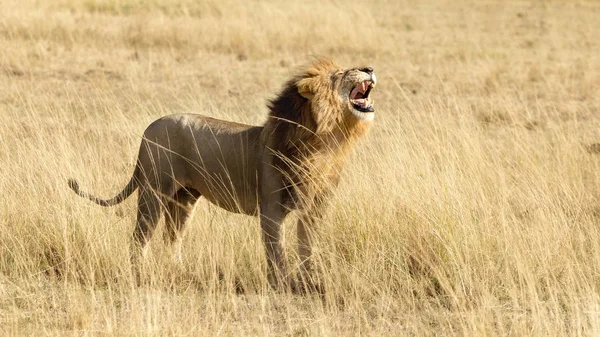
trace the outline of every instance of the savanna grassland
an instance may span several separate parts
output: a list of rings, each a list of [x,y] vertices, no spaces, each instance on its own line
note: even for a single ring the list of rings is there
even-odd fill
[[[600,89],[600,3],[596,1],[282,1],[100,0],[13,1],[3,1],[0,10],[0,326],[3,335],[252,335],[269,336],[424,335],[519,336],[600,335],[600,155]],[[320,223],[315,258],[327,291],[323,298],[274,292],[268,287],[258,219],[224,212],[201,200],[184,237],[184,266],[175,265],[160,238],[152,241],[146,282],[139,286],[132,274],[128,248],[135,220],[135,196],[114,208],[102,208],[76,196],[67,186],[68,177],[77,177],[85,190],[110,198],[129,181],[143,129],[157,117],[178,112],[192,112],[255,125],[266,121],[267,105],[297,67],[309,61],[314,54],[328,56],[347,66],[373,65],[379,80],[373,95],[377,112],[372,129],[350,157],[326,218]],[[286,245],[291,265],[298,265],[292,216],[286,223]]]

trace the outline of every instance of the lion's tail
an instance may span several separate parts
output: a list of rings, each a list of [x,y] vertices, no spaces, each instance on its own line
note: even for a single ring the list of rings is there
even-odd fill
[[[79,184],[76,180],[72,178],[68,180],[69,187],[78,195],[88,199],[99,205],[106,207],[117,205],[130,196],[138,187],[137,182],[137,178],[138,168],[136,167],[135,171],[127,185],[123,189],[120,193],[111,199],[105,200],[92,195],[84,191],[80,190]]]

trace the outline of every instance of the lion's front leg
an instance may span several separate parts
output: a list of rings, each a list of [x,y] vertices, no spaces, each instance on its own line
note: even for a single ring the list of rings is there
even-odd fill
[[[299,277],[303,289],[310,290],[316,282],[314,282],[313,277],[315,276],[313,270],[313,264],[311,260],[313,235],[312,231],[314,227],[312,226],[313,222],[310,216],[306,214],[302,214],[299,219],[297,225],[298,254],[300,261],[300,273]]]
[[[279,205],[273,205],[270,207],[265,207],[261,209],[260,220],[261,225],[263,242],[265,246],[267,260],[268,274],[268,279],[271,286],[275,289],[283,289],[291,286],[285,255],[282,242],[282,224],[287,212]]]
[[[322,217],[321,209],[312,214],[306,212],[301,214],[297,224],[298,253],[300,261],[300,284],[297,290],[300,292],[316,292],[321,293],[325,291],[319,279],[319,275],[315,272],[312,254],[312,249],[317,223]]]
[[[300,260],[300,270],[303,276],[309,276],[313,269],[312,265],[312,261],[310,260],[312,253],[312,248],[314,221],[310,216],[306,214],[302,214],[299,219],[297,225],[298,253]]]
[[[297,224],[298,253],[300,261],[300,274],[301,290],[299,286],[299,291],[324,293],[324,288],[319,279],[319,275],[315,271],[312,253],[312,248],[318,227],[319,223],[323,218],[326,211],[327,201],[330,195],[330,190],[322,188],[319,194],[311,198],[306,198],[299,209],[300,215]]]

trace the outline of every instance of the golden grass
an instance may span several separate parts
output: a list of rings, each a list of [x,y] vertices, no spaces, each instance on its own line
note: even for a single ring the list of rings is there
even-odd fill
[[[28,1],[3,2],[0,20],[0,329],[4,335],[288,335],[292,336],[389,335],[600,335],[600,158],[585,148],[600,141],[600,5],[594,1],[465,1],[285,2],[84,0]],[[324,298],[276,293],[267,288],[258,222],[254,218],[229,214],[200,201],[184,239],[184,268],[175,267],[159,239],[153,241],[147,282],[138,288],[131,275],[127,248],[135,217],[135,197],[114,208],[104,209],[79,198],[67,188],[67,177],[78,177],[84,188],[103,196],[112,196],[129,180],[142,131],[152,120],[169,113],[189,111],[256,125],[266,118],[266,100],[273,97],[296,66],[308,60],[311,55],[327,55],[348,66],[368,64],[375,67],[380,82],[374,94],[377,114],[373,129],[349,161],[331,209],[321,225],[316,251],[321,273],[328,290]],[[287,224],[286,243],[291,263],[296,263],[292,219]],[[236,294],[235,279],[246,288],[246,294]]]

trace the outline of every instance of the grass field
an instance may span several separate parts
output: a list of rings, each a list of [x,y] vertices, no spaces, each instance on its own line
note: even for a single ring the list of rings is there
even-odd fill
[[[270,336],[423,335],[518,336],[600,335],[600,155],[600,102],[600,3],[596,1],[298,1],[88,0],[22,1],[8,0],[0,8],[0,330],[3,335],[251,335]],[[379,81],[373,94],[377,113],[372,129],[350,157],[331,207],[319,230],[315,256],[328,291],[323,298],[273,292],[267,285],[258,221],[254,218],[231,214],[200,201],[184,239],[184,266],[175,266],[160,239],[152,242],[147,283],[138,287],[131,273],[128,248],[135,220],[135,196],[115,208],[102,208],[76,196],[67,186],[68,177],[78,177],[84,189],[108,198],[120,190],[130,178],[143,129],[152,121],[169,113],[192,112],[255,125],[266,121],[266,101],[274,96],[294,70],[315,55],[328,56],[347,66],[372,65]],[[296,264],[293,216],[287,221],[286,245],[291,265]],[[245,294],[236,293],[235,279],[245,287]]]

